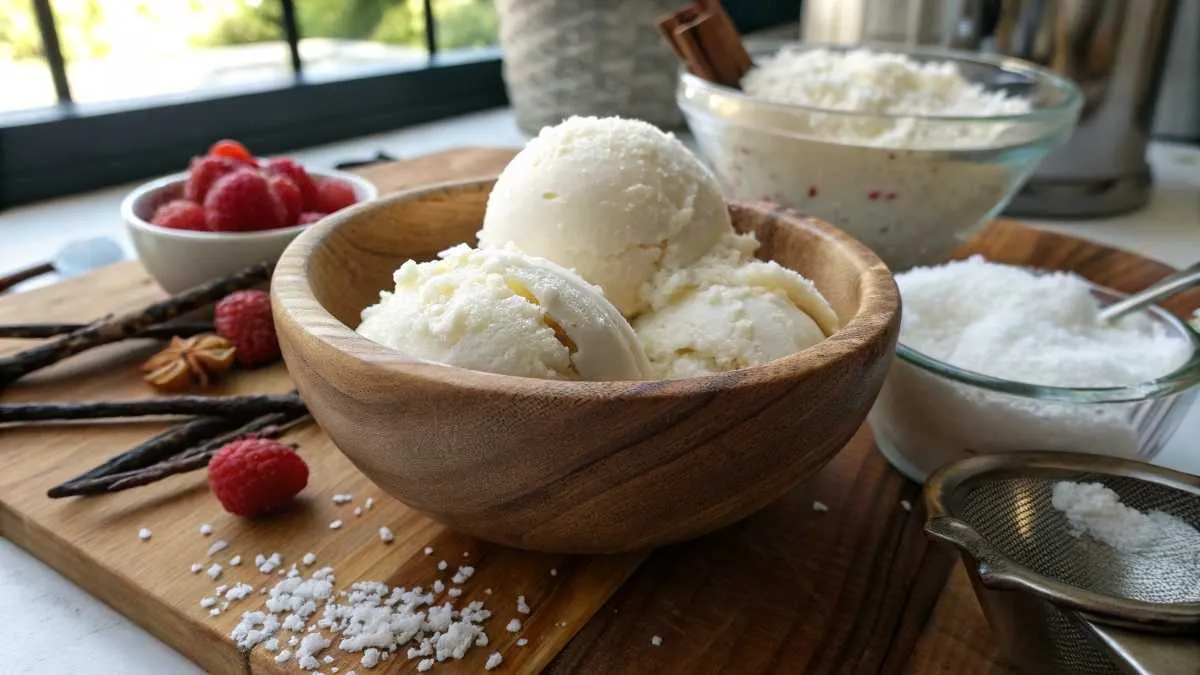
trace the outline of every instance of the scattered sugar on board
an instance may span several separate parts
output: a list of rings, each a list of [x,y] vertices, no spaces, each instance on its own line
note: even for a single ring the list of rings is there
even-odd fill
[[[900,505],[904,511],[909,512],[912,510],[912,503],[907,500],[901,500]]]
[[[336,494],[332,496],[332,502],[337,505],[341,505],[349,503],[353,500],[353,494]]]
[[[394,535],[391,529],[385,526],[379,528],[378,532],[380,540],[385,543],[391,543],[394,539]]]
[[[221,565],[214,562],[207,570],[207,575],[214,580],[220,577],[223,569]]]
[[[375,502],[372,497],[368,497],[364,503],[364,509],[369,510],[373,508]]]
[[[516,645],[519,647],[523,647],[527,645],[528,643],[528,639],[524,638],[520,638],[516,641]]]
[[[235,555],[231,557],[228,563],[231,566],[240,566],[242,559],[240,555]]]
[[[204,523],[199,526],[199,533],[203,536],[208,536],[212,534],[213,530],[213,525],[206,523]]]
[[[207,556],[211,558],[221,551],[228,547],[228,543],[222,539],[218,539],[211,544],[207,550]]]
[[[655,635],[651,637],[650,641],[653,646],[657,647],[662,646],[663,641],[660,635]]]
[[[500,666],[503,660],[502,654],[498,652],[494,652],[487,657],[484,668],[489,671],[494,669]]]
[[[1138,384],[1172,372],[1191,357],[1191,346],[1142,313],[1131,315],[1111,325],[1100,318],[1100,305],[1085,281],[1075,274],[1060,272],[1037,274],[1023,268],[989,262],[977,255],[968,259],[909,271],[896,275],[905,306],[900,339],[905,346],[959,367],[1000,378],[1034,384],[1074,387],[1099,387]]]
[[[308,567],[314,564],[316,560],[316,555],[312,552],[308,552],[303,555],[301,560],[301,564],[306,567]]]
[[[147,541],[151,538],[152,534],[151,530],[145,528],[141,528],[138,532],[138,538],[143,541]]]
[[[558,572],[556,568],[551,568],[549,572],[551,577],[552,576],[557,576]]]
[[[1164,545],[1176,546],[1188,544],[1200,548],[1200,532],[1179,518],[1161,511],[1151,511],[1144,513],[1121,502],[1119,494],[1099,483],[1080,483],[1060,480],[1054,484],[1052,491],[1052,505],[1067,517],[1072,535],[1078,537],[1087,535],[1125,553],[1145,551]]]
[[[519,633],[522,627],[522,623],[519,619],[513,618],[506,626],[506,631],[513,633]]]
[[[195,563],[190,566],[191,573],[196,574],[200,573],[204,568],[203,564]]]
[[[267,556],[258,553],[255,558],[255,564],[260,572],[264,574],[269,574],[276,571],[282,564],[282,555],[276,551]]]
[[[814,501],[812,506],[812,510],[816,512],[823,513],[828,511],[828,507],[823,503],[819,501]]]
[[[517,599],[517,612],[521,614],[531,614],[531,607],[527,604],[526,599],[524,595],[520,595]]]
[[[467,581],[474,573],[475,569],[471,566],[460,566],[455,574],[452,578],[452,583],[461,585]]]
[[[343,526],[343,521],[339,519],[335,519],[329,523],[329,529],[339,529]]]
[[[440,571],[444,571],[448,568],[448,564],[446,560],[442,560],[437,563],[437,569]]]
[[[430,556],[433,554],[434,550],[431,546],[427,546],[423,548],[423,552],[425,556]]]
[[[247,651],[270,640],[278,647],[285,631],[293,634],[286,642],[294,649],[281,651],[275,658],[278,663],[293,661],[303,669],[312,671],[330,660],[324,650],[333,648],[345,653],[359,654],[363,667],[372,668],[392,657],[397,650],[407,647],[408,658],[424,657],[432,666],[438,662],[462,659],[471,647],[485,647],[489,642],[483,624],[492,614],[477,600],[458,607],[451,600],[436,605],[433,594],[420,588],[391,587],[381,582],[359,581],[340,591],[334,589],[335,579],[333,569],[325,566],[308,576],[291,575],[271,587],[261,609],[245,612],[230,635],[240,649]],[[241,585],[235,585],[226,595],[242,596]]]
[[[363,513],[363,508],[361,507],[355,507],[353,510],[353,514],[357,517],[361,517]]]

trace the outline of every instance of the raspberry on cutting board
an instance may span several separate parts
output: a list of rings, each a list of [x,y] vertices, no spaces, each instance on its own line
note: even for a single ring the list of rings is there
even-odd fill
[[[212,459],[207,468],[210,488],[227,512],[244,517],[254,517],[284,506],[307,485],[309,470],[306,464],[293,448],[274,439],[249,438],[233,441],[222,447]]]
[[[163,204],[155,210],[151,222],[156,225],[173,229],[207,231],[206,216],[203,207],[196,203],[185,199],[176,199]]]
[[[208,228],[214,231],[251,231],[277,228],[284,225],[288,209],[276,196],[267,180],[259,171],[249,168],[241,168],[218,179],[204,199]]]
[[[244,290],[229,294],[217,303],[214,309],[214,326],[217,333],[234,344],[238,361],[242,366],[253,367],[273,362],[280,357],[280,350],[272,317],[270,299],[266,292],[258,290]]]

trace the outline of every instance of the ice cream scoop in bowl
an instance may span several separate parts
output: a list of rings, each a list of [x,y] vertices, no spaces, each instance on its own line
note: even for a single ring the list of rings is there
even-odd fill
[[[899,304],[895,284],[883,263],[863,245],[830,225],[761,203],[729,206],[735,228],[755,232],[762,245],[758,254],[803,273],[821,288],[842,326],[826,339],[795,354],[762,365],[704,377],[675,380],[575,381],[501,375],[432,363],[369,340],[356,332],[362,310],[379,300],[379,289],[392,287],[393,272],[408,259],[429,260],[448,247],[472,242],[483,221],[491,180],[421,188],[349,209],[309,228],[288,247],[276,268],[272,289],[278,332],[288,368],[317,421],[358,468],[393,496],[453,528],[481,538],[523,548],[570,553],[618,552],[653,546],[697,536],[747,516],[820,469],[858,430],[891,362],[898,330]]]

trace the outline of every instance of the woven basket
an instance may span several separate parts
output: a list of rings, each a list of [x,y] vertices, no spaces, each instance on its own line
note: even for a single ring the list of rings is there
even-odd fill
[[[683,121],[674,99],[679,62],[655,27],[658,19],[678,6],[680,0],[497,0],[506,87],[521,129],[532,134],[544,126],[554,124],[571,115],[621,116],[641,119],[666,129],[681,127]]]

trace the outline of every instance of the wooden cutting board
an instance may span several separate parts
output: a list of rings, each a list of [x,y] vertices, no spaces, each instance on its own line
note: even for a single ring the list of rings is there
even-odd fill
[[[892,470],[874,449],[866,428],[821,473],[767,509],[719,533],[649,554],[612,557],[561,557],[515,551],[460,537],[385,496],[350,465],[315,426],[290,434],[312,469],[311,482],[294,510],[251,523],[225,515],[207,492],[202,471],[115,495],[56,501],[44,497],[45,490],[166,427],[164,422],[0,426],[0,532],[212,672],[288,673],[261,649],[241,655],[227,637],[243,609],[258,608],[260,595],[250,596],[214,619],[197,603],[217,585],[244,581],[258,587],[275,582],[252,566],[254,555],[280,552],[287,566],[308,551],[335,569],[340,587],[360,579],[428,585],[438,576],[437,561],[476,567],[463,598],[483,598],[496,615],[488,624],[491,643],[462,662],[441,664],[432,672],[480,672],[487,654],[501,650],[505,661],[497,672],[612,673],[650,672],[723,673],[1010,673],[999,661],[968,583],[950,551],[932,546],[922,534],[919,487]],[[996,259],[1078,271],[1098,282],[1127,291],[1143,287],[1168,273],[1167,268],[1139,257],[1010,223],[994,223],[967,248]],[[141,306],[162,294],[133,261],[32,292],[0,297],[0,322],[77,321]],[[4,402],[152,397],[135,367],[156,345],[131,343],[95,350],[37,374],[0,394]],[[360,170],[387,193],[413,184],[496,174],[513,153],[507,149],[465,149]],[[283,392],[291,387],[285,370],[278,367],[238,374],[212,393]],[[218,538],[230,544],[214,558],[224,564],[236,553],[245,560],[215,581],[189,571],[192,563],[210,564],[205,550]],[[530,644],[520,648],[503,626],[515,614],[515,596],[525,594],[533,608],[520,633]],[[365,671],[354,657],[335,652],[336,662],[321,668]],[[413,672],[416,663],[394,658],[373,672]],[[1174,299],[1169,308],[1181,312],[1200,305],[1200,294]],[[396,541],[385,545],[377,535],[380,525],[393,529]],[[0,340],[0,352],[13,351],[28,343]],[[333,504],[333,494],[353,494],[351,504]],[[214,525],[210,538],[198,533],[201,522]],[[142,526],[153,531],[149,542],[136,537]],[[371,496],[375,508],[352,515]],[[828,505],[828,512],[813,511],[814,500]]]

